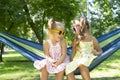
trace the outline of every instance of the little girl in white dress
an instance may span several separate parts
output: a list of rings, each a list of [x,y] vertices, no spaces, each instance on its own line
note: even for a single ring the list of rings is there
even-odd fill
[[[79,18],[74,20],[73,23],[73,28],[75,36],[75,37],[72,43],[72,53],[70,57],[71,61],[67,66],[66,69],[66,73],[68,80],[75,80],[74,71],[78,68],[79,68],[81,75],[83,79],[84,80],[91,80],[90,77],[89,70],[88,68],[91,63],[97,56],[98,55],[101,53],[102,53],[102,51],[96,38],[92,36],[91,32],[90,34],[90,29],[87,19],[85,17],[81,17]]]
[[[49,59],[38,60],[37,59],[34,63],[35,68],[39,69],[39,70],[45,66],[46,66],[48,73],[57,73],[64,70],[65,69],[67,64],[68,64],[69,60],[67,55],[65,56],[67,56],[63,62],[56,67],[53,66],[53,61]],[[47,40],[47,41],[50,46],[49,50],[49,54],[53,60],[58,61],[61,57],[62,53],[61,55],[61,47],[60,42],[57,42],[56,45],[54,45],[52,44],[51,40]]]
[[[48,22],[48,39],[45,40],[43,44],[45,59],[41,60],[36,60],[34,63],[34,67],[40,70],[40,80],[48,80],[48,77],[49,73],[55,73],[56,75],[55,80],[63,80],[64,76],[64,72],[67,64],[69,63],[69,59],[67,55],[67,46],[66,42],[64,38],[65,30],[63,24],[54,20],[55,19],[50,19]]]
[[[66,75],[72,72],[78,68],[80,64],[82,64],[88,67],[91,63],[93,60],[94,59],[97,57],[98,56],[96,56],[92,53],[93,47],[93,42],[92,41],[86,42],[80,41],[82,42],[79,42],[80,51],[77,51],[73,59],[73,61],[72,61],[67,65],[66,70]],[[73,67],[73,65],[74,65],[74,66]]]

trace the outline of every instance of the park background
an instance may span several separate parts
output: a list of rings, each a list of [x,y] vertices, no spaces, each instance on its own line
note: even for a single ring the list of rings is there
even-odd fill
[[[99,0],[0,0],[0,31],[9,33],[10,34],[29,40],[39,43],[42,43],[43,39],[45,39],[45,30],[47,27],[47,22],[50,18],[54,18],[55,20],[64,22],[66,30],[66,34],[65,37],[68,44],[69,45],[71,44],[71,40],[74,36],[72,32],[71,25],[71,21],[76,18],[82,16],[86,16],[90,24],[92,34],[96,37],[98,37],[102,35],[117,29],[120,28],[120,1],[118,0],[103,0],[105,1]],[[6,45],[0,42],[0,80],[4,80],[8,79],[13,80],[39,80],[39,71],[34,68],[33,66],[33,62],[32,62],[23,56]],[[109,58],[92,71],[91,70],[91,75],[93,79],[94,80],[120,80],[120,66],[119,68],[120,62],[120,58],[119,60],[120,54],[120,50],[116,52]],[[101,43],[101,46],[111,41],[117,37],[120,37],[120,33],[114,37],[109,39],[108,41]],[[54,75],[50,75],[49,79],[53,80],[54,79]],[[81,79],[77,74],[76,77]]]

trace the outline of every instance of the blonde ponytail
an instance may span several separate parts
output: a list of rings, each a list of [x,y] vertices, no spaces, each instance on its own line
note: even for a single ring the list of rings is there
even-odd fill
[[[55,28],[56,26],[56,22],[52,17],[48,22],[48,29],[50,30]]]

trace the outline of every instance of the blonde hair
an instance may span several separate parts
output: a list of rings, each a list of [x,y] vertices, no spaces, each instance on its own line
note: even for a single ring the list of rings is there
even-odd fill
[[[56,21],[52,18],[48,20],[48,37],[50,37],[52,33],[51,30],[56,30],[60,28],[64,29],[64,24],[61,22]]]
[[[48,29],[50,30],[60,28],[64,28],[64,26],[61,22],[55,21],[52,17],[48,22]]]
[[[89,24],[89,23],[85,17],[81,17],[79,18],[78,18],[74,20],[73,19],[73,24],[77,24],[74,22],[77,21],[79,22],[79,26],[81,27],[80,32],[79,34],[81,34],[79,35],[84,37],[85,32],[87,32],[88,31],[89,33],[89,27],[90,29]]]

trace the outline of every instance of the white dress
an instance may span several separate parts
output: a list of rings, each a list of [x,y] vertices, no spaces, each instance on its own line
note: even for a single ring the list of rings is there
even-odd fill
[[[72,61],[66,66],[66,70],[64,71],[66,71],[66,75],[74,71],[78,68],[80,64],[82,64],[88,67],[91,63],[96,57],[95,54],[94,56],[92,52],[93,48],[93,42],[92,41],[88,42],[81,42],[83,41],[79,42],[79,47],[81,51],[77,51],[73,59],[73,61]]]

